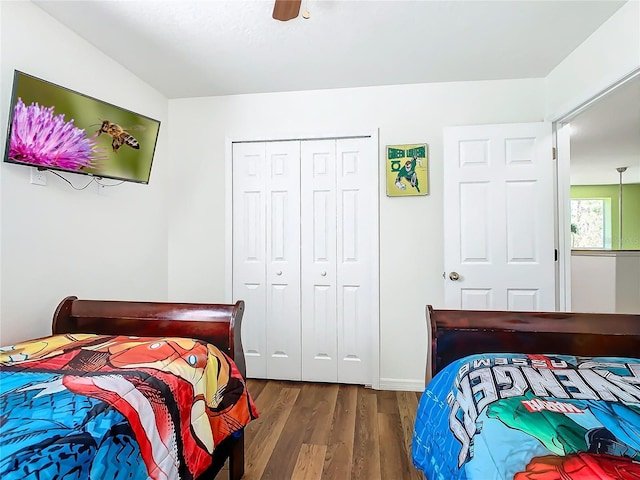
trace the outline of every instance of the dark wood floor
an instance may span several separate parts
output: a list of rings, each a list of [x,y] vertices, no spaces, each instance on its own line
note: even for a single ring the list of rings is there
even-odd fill
[[[247,427],[245,439],[245,480],[267,479],[280,480],[335,479],[399,480],[422,479],[422,475],[413,467],[410,455],[413,424],[420,394],[415,392],[376,391],[359,386],[292,382],[249,380],[247,385],[261,416]],[[216,480],[227,479],[226,469],[217,476]]]

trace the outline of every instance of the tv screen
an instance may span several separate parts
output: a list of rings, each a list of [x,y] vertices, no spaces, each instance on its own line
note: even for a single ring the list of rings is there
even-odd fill
[[[141,183],[148,184],[160,125],[159,121],[15,70],[4,161],[23,165]]]

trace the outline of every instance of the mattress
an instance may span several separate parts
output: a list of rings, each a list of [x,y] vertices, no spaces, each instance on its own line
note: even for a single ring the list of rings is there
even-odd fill
[[[422,395],[417,412],[413,436],[412,453],[414,465],[425,473],[427,480],[452,480],[461,479],[497,480],[640,479],[640,359],[611,357],[578,357],[563,355],[484,354],[465,357],[447,366],[433,378]]]

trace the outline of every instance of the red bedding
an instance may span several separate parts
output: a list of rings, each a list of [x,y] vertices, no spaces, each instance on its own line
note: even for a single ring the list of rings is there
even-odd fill
[[[31,472],[37,472],[46,479],[56,475],[66,478],[118,478],[190,479],[199,476],[211,465],[214,448],[227,437],[236,434],[258,415],[242,377],[233,361],[214,346],[198,340],[179,338],[149,338],[76,334],[48,337],[0,349],[0,412],[3,424],[0,436],[0,475],[3,479],[24,478]]]

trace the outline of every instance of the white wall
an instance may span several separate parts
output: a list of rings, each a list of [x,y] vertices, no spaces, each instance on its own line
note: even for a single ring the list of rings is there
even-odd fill
[[[628,251],[618,253],[616,268],[616,311],[622,313],[636,313],[640,312],[640,251]]]
[[[623,313],[640,313],[640,251],[596,251],[574,250],[571,257],[572,279],[572,311],[580,312]]]
[[[68,295],[90,298],[162,300],[167,298],[167,157],[167,100],[156,91],[29,2],[2,2],[1,7],[1,72],[0,143],[4,152],[13,70],[19,70],[160,120],[162,124],[149,185],[126,184],[110,189],[106,196],[98,195],[96,187],[77,192],[53,174],[47,173],[47,187],[29,184],[30,168],[9,164],[1,164],[0,191],[0,249],[1,267],[0,344],[7,344],[29,338],[50,334],[52,314],[59,301]],[[89,177],[65,174],[76,185],[84,185]]]
[[[298,134],[352,132],[379,128],[380,215],[381,383],[422,383],[424,379],[426,347],[425,304],[443,307],[443,203],[442,128],[449,125],[541,121],[544,115],[543,80],[512,80],[507,81],[448,83],[249,95],[173,100],[169,100],[171,176],[169,247],[169,295],[171,299],[199,301],[224,299],[225,289],[225,137],[240,138],[290,136]],[[417,143],[429,143],[430,196],[402,198],[386,198],[384,182],[384,147],[388,144]]]
[[[553,121],[563,116],[625,77],[630,73],[640,68],[640,0],[630,0],[624,5],[597,30],[555,68],[545,79],[546,118]]]
[[[572,286],[571,293],[571,299],[572,311],[577,312],[610,313],[616,313],[616,257],[612,255],[584,255],[579,252],[572,252],[571,263]]]

